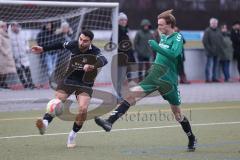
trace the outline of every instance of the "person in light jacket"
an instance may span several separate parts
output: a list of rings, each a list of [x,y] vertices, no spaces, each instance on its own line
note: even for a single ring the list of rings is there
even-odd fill
[[[30,69],[30,62],[27,53],[29,49],[28,46],[27,40],[26,40],[24,35],[21,30],[21,26],[18,23],[14,22],[9,26],[9,27],[8,31],[11,42],[11,44],[14,60],[15,60],[16,68],[19,79],[21,82],[24,88],[28,88],[33,89],[35,88],[35,85],[33,83],[33,82]]]
[[[7,31],[7,25],[5,22],[1,21],[0,22],[0,69],[0,88],[9,88],[7,82],[6,84],[7,76],[7,75],[12,73],[16,73],[16,70],[15,65],[11,48],[10,40]]]

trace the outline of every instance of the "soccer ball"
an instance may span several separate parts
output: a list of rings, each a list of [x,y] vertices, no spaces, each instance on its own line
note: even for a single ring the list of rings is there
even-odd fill
[[[49,101],[47,105],[46,112],[50,114],[50,115],[54,117],[57,116],[61,115],[63,112],[63,102],[62,104],[61,100],[57,99],[53,99]]]

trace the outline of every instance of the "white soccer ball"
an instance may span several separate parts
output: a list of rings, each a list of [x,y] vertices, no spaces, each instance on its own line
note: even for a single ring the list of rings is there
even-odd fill
[[[53,99],[49,101],[47,105],[46,112],[50,114],[50,115],[54,117],[57,116],[61,115],[63,112],[63,104],[60,99]]]

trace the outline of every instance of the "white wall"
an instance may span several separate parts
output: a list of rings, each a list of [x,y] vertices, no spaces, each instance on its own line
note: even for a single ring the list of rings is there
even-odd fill
[[[184,64],[185,70],[186,75],[189,80],[205,80],[205,70],[206,58],[204,49],[185,49],[185,59],[186,59]],[[232,61],[230,65],[230,74],[231,78],[238,78],[238,76],[237,65],[235,61]],[[220,77],[224,77],[223,76],[219,66],[218,69],[218,73]]]
[[[190,80],[205,80],[204,70],[205,68],[206,59],[205,54],[203,49],[185,49],[185,55],[186,59],[184,64],[187,77]],[[41,83],[42,81],[46,81],[47,77],[40,77],[41,75],[40,74],[39,55],[31,54],[29,54],[30,63],[30,67],[32,72],[33,81],[36,83]],[[107,82],[107,83],[111,82],[111,62],[113,53],[104,53],[104,54],[107,58],[109,62],[107,66],[103,68],[103,69],[96,79],[97,82]],[[111,33],[107,31],[106,33],[104,32],[98,31],[94,31],[96,40],[97,39],[108,39],[111,35]],[[232,78],[236,78],[239,76],[238,73],[237,69],[236,62],[231,62],[230,69],[230,74]],[[38,30],[28,30],[26,31],[25,31],[27,40],[28,39],[36,39],[36,36],[38,32]],[[133,32],[130,32],[130,37],[134,37],[135,33],[135,31],[131,31]],[[13,81],[17,80],[17,76],[16,78],[10,79]],[[220,75],[220,70],[219,73]]]

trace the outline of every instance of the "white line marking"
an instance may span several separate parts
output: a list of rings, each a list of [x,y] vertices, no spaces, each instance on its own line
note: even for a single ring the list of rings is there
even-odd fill
[[[30,120],[40,118],[38,117],[21,117],[19,118],[6,118],[0,119],[0,121],[7,121],[20,120]]]
[[[129,128],[117,129],[113,129],[111,132],[129,131],[142,130],[160,129],[167,128],[176,128],[181,126],[179,125],[170,125],[168,126],[159,126],[153,127],[137,128]],[[224,122],[208,123],[192,124],[192,126],[210,126],[223,125],[240,124],[240,121],[236,122]],[[14,136],[4,137],[0,137],[0,140],[7,139],[25,138],[35,137],[39,137],[44,135],[24,135],[22,136]],[[97,133],[106,132],[102,130],[98,130],[96,131],[89,131],[79,132],[79,134],[86,134],[93,133]],[[66,135],[70,133],[54,133],[52,134],[46,134],[43,136],[49,136]]]
[[[229,109],[227,110],[232,109],[240,109],[240,107],[238,106],[229,106],[225,107],[226,106],[222,107],[203,107],[193,108],[195,107],[191,108],[182,108],[182,111],[187,111],[192,110],[190,111],[201,110],[220,110]],[[146,110],[132,111],[126,112],[129,114],[144,113],[153,113],[161,111],[164,112],[171,112],[171,110],[169,109],[161,109],[157,110]],[[0,123],[2,121],[6,121],[21,120],[33,120],[41,117],[20,117],[18,118],[4,118],[0,119]]]

